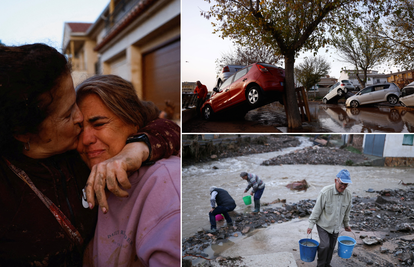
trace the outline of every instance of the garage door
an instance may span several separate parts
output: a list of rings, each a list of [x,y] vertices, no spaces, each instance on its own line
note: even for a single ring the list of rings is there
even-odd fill
[[[111,73],[112,74],[117,75],[129,81],[130,79],[130,75],[128,75],[130,72],[128,68],[126,56],[123,56],[110,63]]]
[[[371,135],[365,135],[364,151],[363,153],[365,154],[377,156],[382,157],[383,155],[384,148],[386,135],[373,134]]]
[[[174,119],[179,119],[180,115],[180,41],[176,41],[144,55],[144,73],[143,77],[144,79],[143,96],[144,100],[153,101],[160,110],[164,110],[166,107],[166,101],[170,101],[175,106],[174,113]]]

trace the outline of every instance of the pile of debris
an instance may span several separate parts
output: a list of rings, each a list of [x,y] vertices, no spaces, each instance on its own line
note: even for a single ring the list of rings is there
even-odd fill
[[[309,164],[316,165],[320,164],[333,165],[352,165],[363,162],[368,159],[364,155],[353,153],[347,150],[342,149],[334,147],[324,147],[314,146],[312,147],[308,147],[301,149],[296,150],[288,154],[282,155],[276,157],[262,162],[261,165],[269,166],[270,165],[295,164]]]

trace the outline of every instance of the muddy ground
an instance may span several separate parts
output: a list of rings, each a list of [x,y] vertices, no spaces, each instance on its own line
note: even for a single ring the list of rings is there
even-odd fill
[[[353,205],[350,216],[350,224],[355,234],[358,249],[354,252],[352,257],[345,262],[347,266],[413,266],[414,260],[414,188],[407,186],[406,190],[393,190],[389,189],[371,192],[376,196],[362,198],[357,196],[353,197],[352,203]],[[183,266],[192,266],[190,260],[199,257],[207,260],[195,266],[213,266],[212,263],[222,266],[243,266],[243,254],[238,257],[219,257],[215,259],[207,259],[207,255],[203,253],[204,249],[213,243],[221,242],[233,235],[241,234],[245,235],[257,228],[265,228],[275,223],[282,223],[295,219],[309,216],[316,200],[303,200],[298,203],[288,204],[284,203],[282,207],[265,209],[261,213],[238,214],[233,212],[230,214],[236,223],[234,227],[225,225],[218,229],[218,233],[214,235],[206,233],[205,229],[199,229],[196,235],[183,240]],[[366,232],[375,233],[367,236]],[[278,202],[284,200],[274,200]]]

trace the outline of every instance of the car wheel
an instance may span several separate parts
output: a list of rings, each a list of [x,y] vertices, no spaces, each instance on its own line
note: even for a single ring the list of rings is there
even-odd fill
[[[211,120],[214,114],[213,110],[212,110],[211,106],[208,105],[204,107],[203,112],[203,116],[205,120]]]
[[[352,100],[350,104],[351,107],[353,108],[357,108],[359,106],[359,102],[355,100]]]
[[[397,122],[401,119],[400,116],[399,112],[397,110],[393,109],[392,109],[389,114],[389,119],[393,122]]]
[[[339,97],[343,96],[343,91],[340,89],[338,89],[337,94]]]
[[[406,107],[406,105],[402,102],[401,101],[399,102],[401,106]]]
[[[359,109],[357,108],[351,108],[351,114],[354,115],[358,115],[359,113]]]
[[[327,104],[327,99],[325,98],[323,98],[322,102],[323,104]]]
[[[387,99],[390,104],[394,105],[398,103],[398,97],[394,95],[389,95]]]
[[[260,90],[258,86],[252,86],[247,90],[246,95],[247,101],[250,106],[255,107],[259,106],[259,104],[261,100],[261,95],[259,90]]]

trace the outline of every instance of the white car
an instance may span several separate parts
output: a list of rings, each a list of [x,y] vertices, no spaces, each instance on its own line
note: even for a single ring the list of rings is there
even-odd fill
[[[217,80],[216,87],[219,88],[224,81],[229,77],[238,71],[246,67],[245,65],[228,65],[224,67],[223,68]]]
[[[383,83],[367,87],[363,89],[353,96],[348,98],[345,103],[346,107],[357,107],[361,105],[368,104],[383,102],[387,101],[393,105],[397,104],[399,99],[400,94],[400,90],[398,86],[394,83]]]
[[[400,98],[399,100],[401,105],[405,107],[408,106],[414,106],[414,82],[412,82],[402,89],[401,92]]]
[[[325,105],[329,101],[336,97],[336,96],[341,97],[345,95],[348,91],[347,84],[341,82],[336,83],[330,87],[328,94],[326,94],[322,100],[322,101]]]

